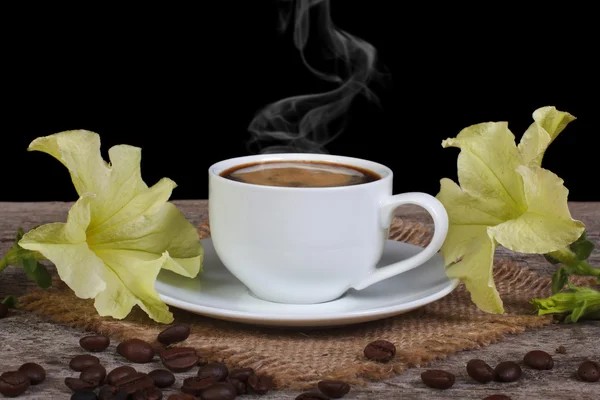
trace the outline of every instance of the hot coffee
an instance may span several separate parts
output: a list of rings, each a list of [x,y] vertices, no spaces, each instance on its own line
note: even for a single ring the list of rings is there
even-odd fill
[[[369,170],[347,165],[332,163],[308,161],[270,161],[264,162],[240,165],[224,171],[219,175],[225,178],[232,180],[251,184],[268,186],[313,188],[320,187],[326,187],[349,186],[371,182],[381,179],[379,175]]]

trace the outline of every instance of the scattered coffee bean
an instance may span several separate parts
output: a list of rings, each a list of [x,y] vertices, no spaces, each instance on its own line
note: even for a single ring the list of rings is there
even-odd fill
[[[153,379],[148,376],[148,374],[137,372],[134,374],[128,375],[116,381],[115,385],[124,390],[131,396],[134,393],[139,390],[143,390],[149,388],[154,387],[154,383]]]
[[[97,400],[98,398],[95,392],[91,391],[76,391],[78,392],[74,392],[70,398],[72,400]]]
[[[45,380],[46,376],[46,372],[44,368],[40,365],[36,363],[26,363],[21,366],[18,370],[28,377],[31,385],[35,385],[39,384]]]
[[[201,391],[200,399],[205,400],[233,400],[237,398],[237,393],[234,387],[230,383],[224,382],[218,382],[209,386]]]
[[[481,383],[487,383],[491,381],[496,379],[496,373],[492,367],[488,365],[485,361],[478,359],[471,359],[467,364],[466,369],[469,376],[475,380]]]
[[[512,400],[511,398],[505,395],[499,394],[495,395],[493,395],[485,397],[483,400]]]
[[[197,376],[201,378],[213,377],[217,381],[224,381],[228,376],[228,369],[226,365],[222,363],[214,362],[216,363],[209,363],[202,367],[198,371]]]
[[[329,400],[329,398],[325,395],[321,393],[312,391],[313,392],[305,392],[298,395],[295,399],[296,400]]]
[[[553,368],[554,364],[553,358],[547,353],[543,351],[539,350],[534,350],[527,353],[524,357],[524,364],[532,368],[540,370],[549,370]]]
[[[166,346],[176,343],[183,342],[189,337],[190,333],[190,326],[183,324],[175,324],[165,329],[157,335],[157,339],[160,343]]]
[[[318,389],[324,394],[332,398],[341,398],[345,396],[350,390],[350,385],[345,382],[338,380],[325,380],[318,382]]]
[[[180,394],[173,394],[168,397],[168,400],[196,400],[198,399],[194,396],[189,394],[182,393]]]
[[[421,373],[421,378],[424,384],[432,388],[445,390],[451,388],[454,384],[455,380],[455,376],[447,371],[439,370],[428,370]]]
[[[197,365],[199,359],[194,348],[188,347],[173,347],[161,351],[160,354],[161,361],[166,368],[174,372],[185,372],[190,370]]]
[[[88,381],[77,378],[70,377],[66,377],[64,380],[65,385],[70,389],[75,392],[80,391],[93,391],[99,386],[99,382],[93,381]]]
[[[368,344],[364,349],[364,355],[367,359],[380,362],[387,362],[394,358],[396,354],[396,348],[394,344],[388,341],[384,340],[377,340]]]
[[[579,377],[582,381],[589,382],[596,382],[600,380],[600,365],[592,361],[587,360],[583,362],[579,367],[577,373]]]
[[[106,380],[107,383],[114,386],[116,381],[120,380],[120,379],[133,374],[137,373],[137,372],[133,367],[129,366],[121,366],[114,369],[107,375]]]
[[[237,395],[242,395],[247,393],[247,387],[246,383],[234,378],[228,377],[225,381],[229,383],[235,388]]]
[[[5,372],[0,375],[0,394],[1,394],[7,397],[15,397],[20,395],[28,389],[30,385],[30,381],[28,377],[23,373],[18,371],[8,371],[10,372]]]
[[[98,397],[99,400],[127,400],[128,396],[128,392],[116,386],[108,385],[103,387],[99,392]]]
[[[182,392],[191,395],[198,396],[201,394],[202,390],[212,385],[217,382],[216,378],[214,376],[202,377],[197,376],[193,377],[189,377],[184,379],[181,389]]]
[[[170,371],[163,369],[157,369],[148,373],[148,376],[153,379],[156,387],[161,388],[165,388],[169,387],[173,385],[175,381],[175,376]]]
[[[4,318],[8,315],[9,311],[9,307],[4,304],[0,303],[0,319]]]
[[[249,377],[255,373],[254,369],[252,368],[237,368],[229,372],[229,378],[235,379],[240,381],[246,383]]]
[[[107,336],[103,335],[91,335],[82,337],[79,341],[80,346],[84,349],[91,352],[101,352],[105,350],[110,344],[110,340]]]
[[[513,382],[519,380],[522,374],[521,367],[517,364],[513,362],[509,361],[505,361],[498,364],[495,369],[496,374],[496,380],[500,382]]]
[[[270,390],[274,388],[273,380],[270,376],[254,374],[248,378],[247,385],[251,390],[254,394],[262,395],[266,394]]]
[[[135,363],[147,363],[151,362],[154,357],[154,350],[150,344],[140,339],[129,339],[120,343],[117,347],[117,353],[124,357],[128,360]]]
[[[84,354],[82,355],[78,355],[72,358],[69,364],[70,368],[75,371],[80,372],[92,365],[99,364],[100,362],[98,358],[92,355]]]
[[[107,375],[105,367],[100,364],[96,364],[88,367],[81,372],[79,378],[86,381],[93,381],[97,382],[102,385]]]
[[[558,347],[555,351],[557,353],[562,354],[566,354],[566,348],[562,345]]]
[[[161,390],[155,387],[150,387],[152,388],[146,388],[142,390],[139,390],[134,393],[132,397],[132,400],[162,400],[163,394]]]

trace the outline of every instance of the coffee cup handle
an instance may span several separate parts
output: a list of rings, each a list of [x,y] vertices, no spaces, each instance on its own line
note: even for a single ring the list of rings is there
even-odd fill
[[[443,244],[447,235],[449,222],[446,210],[441,202],[434,197],[428,194],[419,192],[409,192],[392,196],[385,200],[380,205],[380,220],[383,227],[388,228],[390,225],[396,208],[402,205],[411,204],[417,205],[422,207],[431,215],[434,225],[434,233],[431,242],[421,251],[415,255],[404,260],[393,263],[379,268],[373,269],[369,276],[368,276],[357,284],[351,286],[355,289],[360,290],[378,282],[410,270],[421,265],[427,261],[439,251]]]

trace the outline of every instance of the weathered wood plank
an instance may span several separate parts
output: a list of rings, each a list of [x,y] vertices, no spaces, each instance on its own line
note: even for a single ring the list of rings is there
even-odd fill
[[[579,364],[585,359],[591,358],[600,361],[600,322],[566,326],[553,325],[543,329],[508,337],[503,341],[481,349],[463,352],[433,363],[427,367],[449,370],[457,375],[457,380],[453,388],[447,391],[438,391],[427,388],[422,384],[419,377],[424,368],[415,368],[384,382],[374,383],[364,388],[354,388],[347,399],[481,399],[491,394],[505,393],[515,399],[543,398],[548,399],[597,399],[600,391],[600,383],[587,384],[577,381],[573,376]],[[31,388],[27,395],[20,398],[33,399],[68,399],[70,395],[63,382],[65,376],[74,376],[67,366],[70,358],[79,352],[78,340],[84,334],[79,330],[53,324],[25,312],[14,312],[10,317],[0,320],[0,372],[16,368],[24,362],[33,361],[43,364],[48,369],[49,377],[44,384]],[[467,376],[465,366],[469,359],[482,358],[492,365],[505,360],[520,361],[525,353],[532,349],[542,349],[551,353],[560,345],[567,347],[567,355],[555,354],[555,368],[551,371],[535,371],[525,368],[522,381],[506,384],[492,383],[485,385],[476,383]],[[36,225],[51,222],[64,221],[71,203],[0,203],[0,254],[4,254],[10,247],[17,228],[22,227],[27,230]],[[570,203],[572,215],[586,223],[591,239],[600,247],[600,203]],[[32,285],[20,269],[10,267],[0,275],[0,297],[10,294],[21,295]],[[519,254],[500,249],[498,255],[512,258],[543,275],[552,273],[553,269],[542,257]],[[174,201],[191,223],[198,224],[207,219],[207,201]],[[426,223],[430,220],[424,211],[416,207],[404,206],[398,210],[398,215],[406,219]],[[116,344],[112,344],[108,351],[98,356],[109,369],[120,364],[121,359],[113,352]],[[283,399],[294,399],[299,393],[285,391],[257,397],[264,400]],[[161,365],[156,362],[137,368],[147,372]],[[600,251],[595,251],[592,257],[593,264],[600,265]]]

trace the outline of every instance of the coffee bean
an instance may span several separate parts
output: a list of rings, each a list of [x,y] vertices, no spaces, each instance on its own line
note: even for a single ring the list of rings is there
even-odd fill
[[[222,363],[214,362],[216,363],[211,363],[207,364],[199,369],[197,375],[198,377],[203,378],[210,377],[214,377],[216,381],[224,381],[228,376],[228,369],[226,365]]]
[[[70,400],[96,400],[99,398],[98,397],[94,391],[90,391],[86,390],[87,391],[77,391],[72,394],[70,398]]]
[[[562,354],[566,354],[566,348],[562,345],[561,345],[554,351],[557,353]]]
[[[218,382],[209,386],[201,391],[200,399],[205,400],[233,400],[237,398],[237,393],[234,387],[230,383],[224,382]]]
[[[488,365],[485,361],[478,359],[473,359],[468,362],[466,367],[468,375],[475,380],[481,383],[486,383],[496,379],[496,373],[492,367]]]
[[[78,355],[72,358],[69,364],[70,368],[76,371],[80,372],[92,365],[99,364],[100,362],[98,358],[94,356],[86,354]]]
[[[4,304],[0,303],[0,319],[4,318],[8,315],[9,311],[9,307]]]
[[[154,356],[154,350],[150,344],[140,339],[129,339],[120,343],[117,347],[117,353],[124,357],[128,360],[135,363],[147,363],[151,362]]]
[[[165,329],[157,335],[157,339],[160,343],[167,346],[176,343],[183,342],[189,337],[190,333],[190,326],[183,324],[176,324]]]
[[[394,358],[396,353],[396,348],[394,344],[388,341],[384,340],[377,340],[368,344],[364,349],[364,355],[367,359],[380,362],[387,362]]]
[[[600,365],[592,361],[587,360],[583,362],[579,367],[577,373],[579,377],[582,381],[589,382],[596,382],[600,380]]]
[[[234,378],[228,377],[225,381],[229,383],[235,388],[237,395],[242,395],[247,393],[247,387],[246,383]]]
[[[439,370],[428,370],[421,373],[421,378],[424,384],[432,388],[445,390],[451,388],[455,381],[455,376],[447,371]]]
[[[235,379],[240,381],[246,383],[248,379],[251,375],[255,374],[255,372],[253,368],[237,368],[229,372],[229,378]]]
[[[173,347],[161,351],[160,354],[161,361],[166,368],[174,372],[185,372],[190,370],[197,365],[199,359],[194,348],[188,347]]]
[[[298,395],[295,399],[296,400],[329,400],[329,398],[323,394],[318,392],[305,392]]]
[[[549,370],[553,368],[554,364],[553,358],[547,353],[543,351],[539,350],[534,350],[527,353],[524,357],[524,364],[532,368],[540,370]]]
[[[121,366],[115,368],[107,375],[106,380],[107,383],[114,386],[116,381],[124,377],[137,373],[137,372],[133,367],[129,366]]]
[[[161,388],[165,388],[169,387],[173,385],[175,381],[175,376],[170,371],[163,369],[157,369],[148,373],[148,376],[153,379],[156,387]]]
[[[173,394],[168,397],[168,400],[198,400],[195,396],[183,393],[179,393],[181,394]]]
[[[76,391],[78,392],[74,392],[70,398],[70,400],[97,400],[98,398],[95,392],[91,391]]]
[[[30,385],[36,385],[44,381],[46,377],[46,372],[44,368],[40,365],[36,363],[26,363],[21,366],[18,370],[27,376],[30,381]]]
[[[512,400],[511,398],[505,395],[500,394],[498,395],[493,395],[485,397],[483,400]]]
[[[266,394],[270,390],[274,388],[273,380],[270,376],[254,374],[248,378],[247,385],[255,394],[262,395]]]
[[[197,398],[195,396],[183,393],[179,394],[173,394],[168,397],[168,400],[197,400]]]
[[[79,391],[93,391],[99,386],[99,382],[93,381],[88,381],[77,378],[70,377],[66,377],[64,380],[65,385],[74,392]]]
[[[18,371],[8,371],[10,372],[5,372],[0,375],[0,394],[1,394],[7,397],[15,397],[20,395],[28,389],[30,385],[30,381],[28,377],[23,373]]]
[[[80,346],[84,349],[91,352],[101,352],[105,350],[110,344],[110,340],[107,336],[103,335],[92,335],[88,336],[82,337],[79,341]]]
[[[345,396],[350,390],[350,385],[345,382],[338,380],[323,380],[317,383],[318,389],[324,394],[332,398],[341,398]]]
[[[81,372],[79,378],[83,380],[89,381],[93,381],[97,382],[102,385],[106,377],[106,371],[105,367],[100,364],[96,364],[88,367]]]
[[[98,397],[99,400],[127,400],[128,396],[127,391],[118,387],[109,385],[103,387],[99,392]]]
[[[214,376],[202,377],[197,376],[193,377],[189,377],[184,379],[182,384],[181,391],[187,394],[198,396],[201,394],[202,390],[212,385],[217,382],[216,378]]]
[[[498,364],[495,369],[496,374],[496,380],[500,382],[513,382],[519,380],[522,374],[521,367],[517,364],[513,362],[509,361],[505,361]]]
[[[150,387],[152,388],[148,388],[141,390],[139,390],[134,393],[132,397],[132,400],[161,400],[163,396],[163,394],[161,390],[155,387]]]
[[[120,379],[115,382],[115,386],[125,390],[129,396],[134,393],[139,390],[143,390],[149,388],[154,387],[154,381],[146,373],[137,372],[126,376]]]

